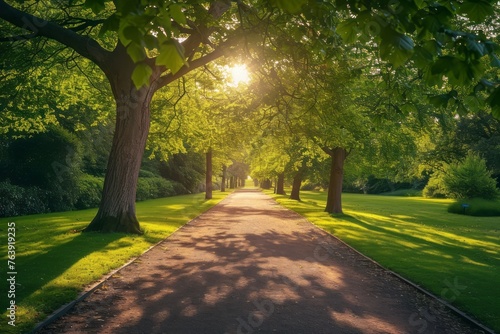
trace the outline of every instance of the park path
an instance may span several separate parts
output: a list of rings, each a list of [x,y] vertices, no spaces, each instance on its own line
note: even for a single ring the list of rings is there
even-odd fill
[[[134,262],[120,271],[82,302],[78,303],[72,311],[44,329],[40,333],[116,333],[121,334],[180,333],[184,334],[197,333],[306,333],[440,333],[482,333],[448,312],[442,310],[433,302],[293,212],[280,206],[268,196],[256,190],[240,190],[230,195],[218,205],[189,223]]]

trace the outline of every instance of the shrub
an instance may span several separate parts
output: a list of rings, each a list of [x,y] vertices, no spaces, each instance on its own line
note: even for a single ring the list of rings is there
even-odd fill
[[[317,189],[319,187],[318,184],[313,183],[309,181],[307,181],[302,185],[300,189],[302,190],[309,191]]]
[[[17,185],[13,185],[8,181],[0,182],[0,198],[2,199],[0,202],[0,217],[8,217],[40,213],[44,213],[49,211],[47,204],[47,193],[44,191],[36,187],[25,188]]]
[[[145,178],[139,178],[136,196],[136,200],[139,201],[150,199],[173,196],[176,194],[173,182],[160,177],[149,177]]]
[[[442,179],[445,187],[453,198],[461,199],[465,198],[468,199],[472,198],[495,199],[498,195],[498,190],[496,187],[496,180],[492,178],[491,173],[487,169],[485,160],[475,154],[469,154],[463,162],[449,166],[446,171]]]
[[[88,175],[82,175],[78,181],[78,185],[77,198],[75,204],[75,209],[82,209],[93,208],[99,206],[102,194],[103,187],[104,183],[104,178]]]
[[[440,172],[435,172],[431,177],[426,185],[423,190],[422,195],[427,198],[444,198],[448,197],[448,192],[443,182],[443,174]]]
[[[495,216],[500,216],[500,201],[487,200],[483,199],[475,198],[477,199],[461,200],[456,202],[449,205],[448,212],[452,213],[463,214],[474,216],[480,216],[484,217]],[[468,204],[468,207],[464,208],[462,204]]]

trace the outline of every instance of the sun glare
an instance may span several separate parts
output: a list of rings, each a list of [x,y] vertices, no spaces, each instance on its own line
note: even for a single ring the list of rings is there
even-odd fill
[[[233,86],[237,86],[241,83],[248,83],[250,80],[249,72],[244,64],[238,64],[228,68],[230,75],[230,81],[231,79],[230,85]]]

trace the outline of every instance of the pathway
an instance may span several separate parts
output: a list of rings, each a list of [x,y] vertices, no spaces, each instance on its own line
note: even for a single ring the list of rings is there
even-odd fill
[[[77,304],[70,313],[44,329],[41,333],[121,333],[125,334],[154,333],[294,333],[421,333],[482,333],[452,314],[441,310],[436,304],[291,211],[280,206],[268,196],[258,191],[246,190],[233,193],[218,205],[189,223],[132,264],[123,269],[85,300]]]

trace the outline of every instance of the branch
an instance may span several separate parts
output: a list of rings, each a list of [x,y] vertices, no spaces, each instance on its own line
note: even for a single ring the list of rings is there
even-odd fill
[[[324,152],[330,156],[333,156],[334,154],[333,150],[326,146],[321,146],[321,148]]]
[[[10,23],[19,28],[33,32],[30,35],[46,37],[54,40],[73,49],[79,54],[100,66],[104,64],[106,56],[111,53],[104,49],[93,39],[89,37],[80,35],[71,29],[65,28],[57,24],[19,10],[7,4],[4,0],[0,0],[0,18]]]

